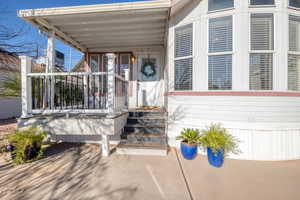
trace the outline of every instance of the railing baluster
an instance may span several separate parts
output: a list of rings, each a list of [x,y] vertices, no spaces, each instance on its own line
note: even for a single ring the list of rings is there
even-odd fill
[[[57,92],[56,91],[57,87],[56,82],[57,84],[56,80],[56,76],[54,76],[54,102],[53,106],[54,104],[54,109],[56,109],[58,100]]]
[[[90,107],[90,103],[89,99],[90,93],[90,78],[88,74],[87,79],[87,93],[88,97],[87,95],[88,101],[87,99],[88,110]]]
[[[82,109],[84,109],[85,103],[85,94],[84,89],[85,91],[84,80],[84,75],[82,75],[82,81],[81,82],[82,90],[81,94],[82,98]]]
[[[73,109],[73,76],[71,76],[71,91],[70,89],[71,93],[71,109]]]
[[[32,109],[35,109],[36,108],[35,104],[36,105],[35,97],[36,99],[35,94],[35,79],[33,76],[31,79],[32,94],[32,103],[31,101],[32,105]]]
[[[76,86],[75,95],[76,99],[75,97],[76,104],[77,110],[78,108],[78,91],[79,93],[78,88],[78,76],[76,76]]]
[[[95,75],[92,75],[93,79],[93,109],[97,108],[95,106],[96,94],[95,96],[96,92],[96,84]]]

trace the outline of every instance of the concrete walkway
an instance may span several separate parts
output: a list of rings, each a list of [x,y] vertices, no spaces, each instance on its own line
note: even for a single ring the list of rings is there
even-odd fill
[[[170,151],[168,156],[164,157],[156,156],[130,156],[114,154],[107,158],[101,158],[98,145],[68,144],[57,144],[47,150],[44,158],[36,162],[15,167],[10,164],[0,165],[0,199],[11,200],[19,199],[24,200],[138,200],[191,200],[187,184],[194,200],[255,200],[282,200],[300,200],[300,161],[280,162],[258,162],[233,160],[227,159],[223,168],[216,169],[209,166],[205,156],[199,156],[193,161],[186,161],[174,149]],[[182,174],[178,159],[181,161],[185,177]]]

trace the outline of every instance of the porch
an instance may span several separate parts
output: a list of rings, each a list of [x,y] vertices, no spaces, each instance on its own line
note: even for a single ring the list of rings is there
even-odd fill
[[[164,108],[166,103],[164,94],[166,90],[165,77],[165,58],[166,28],[169,12],[169,3],[165,1],[155,1],[151,2],[141,2],[61,8],[49,9],[23,10],[18,12],[20,17],[37,27],[48,36],[47,59],[47,67],[45,73],[31,73],[31,60],[27,57],[22,57],[22,117],[19,122],[19,126],[40,125],[58,140],[62,134],[65,138],[74,135],[82,141],[84,137],[94,137],[93,141],[102,143],[102,152],[105,157],[109,154],[108,150],[109,140],[114,137],[121,139],[121,135],[125,126],[129,110],[147,106]],[[56,72],[55,67],[55,38],[60,40],[85,54],[83,72]]]

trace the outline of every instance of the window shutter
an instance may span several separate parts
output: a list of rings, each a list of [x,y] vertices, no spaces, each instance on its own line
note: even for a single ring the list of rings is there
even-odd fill
[[[289,16],[289,50],[292,51],[300,51],[300,17],[296,16]]]
[[[176,58],[181,57],[190,56],[192,55],[193,47],[193,28],[192,24],[190,24],[176,29],[175,32],[175,56]]]
[[[192,59],[193,51],[193,24],[189,24],[176,29],[175,30],[175,82],[175,90],[192,90],[193,70],[193,57]]]
[[[233,33],[232,26],[232,16],[225,16],[227,17],[211,18],[209,21],[209,51],[210,53],[219,52],[232,51],[232,31]]]
[[[295,90],[299,91],[300,89],[300,56],[294,55],[289,55],[288,60],[288,89],[291,90]]]
[[[208,10],[211,11],[223,9],[229,8],[233,8],[234,6],[234,0],[209,0],[208,3]]]
[[[192,58],[190,58],[188,59],[176,60],[175,63],[175,90],[191,90],[192,88],[192,65],[193,67],[192,62],[193,62]]]
[[[208,82],[209,86],[209,89],[214,90],[227,90],[232,88],[232,55],[219,55],[217,56],[209,56],[209,62],[208,60],[209,70],[209,78]]]
[[[274,3],[275,5],[274,0],[251,0],[250,3],[250,5],[274,5]]]
[[[250,54],[250,89],[253,90],[272,90],[273,86],[273,54],[267,53],[263,54],[263,53],[258,54],[252,53],[254,54]]]
[[[289,5],[293,7],[300,8],[300,0],[289,0]]]
[[[251,17],[251,50],[273,50],[274,46],[274,42],[273,23],[273,14],[252,14]]]

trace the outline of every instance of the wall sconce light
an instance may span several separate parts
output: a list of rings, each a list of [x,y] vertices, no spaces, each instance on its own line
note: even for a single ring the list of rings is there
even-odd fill
[[[136,57],[133,55],[131,55],[131,61],[133,65],[136,61]]]

